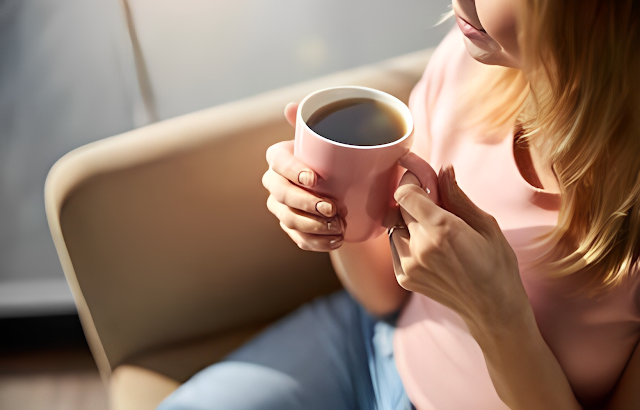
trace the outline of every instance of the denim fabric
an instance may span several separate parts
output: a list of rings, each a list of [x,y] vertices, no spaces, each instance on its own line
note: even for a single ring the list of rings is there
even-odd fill
[[[262,333],[221,361],[199,372],[171,395],[159,406],[158,410],[407,410],[412,408],[396,369],[393,354],[392,341],[395,319],[375,320],[345,292],[341,291],[305,305],[268,328]]]

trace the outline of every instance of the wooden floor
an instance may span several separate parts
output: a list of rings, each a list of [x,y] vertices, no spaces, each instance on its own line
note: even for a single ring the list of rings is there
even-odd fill
[[[5,410],[107,410],[107,394],[88,349],[79,348],[42,351],[13,353],[0,353],[0,409]]]

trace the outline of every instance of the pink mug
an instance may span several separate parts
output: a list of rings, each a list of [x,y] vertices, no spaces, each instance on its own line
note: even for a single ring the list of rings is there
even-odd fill
[[[398,185],[402,170],[396,162],[409,151],[412,143],[413,121],[408,107],[397,98],[378,90],[354,86],[346,86],[319,90],[305,97],[299,105],[296,117],[295,142],[294,155],[318,174],[318,181],[313,191],[334,199],[345,222],[345,242],[361,242],[377,237],[386,230],[383,223],[387,215],[395,206],[393,194]],[[405,126],[405,134],[395,141],[380,145],[352,145],[331,140],[315,133],[307,124],[307,120],[319,109],[334,102],[352,98],[366,98],[373,99],[384,104],[398,113]]]

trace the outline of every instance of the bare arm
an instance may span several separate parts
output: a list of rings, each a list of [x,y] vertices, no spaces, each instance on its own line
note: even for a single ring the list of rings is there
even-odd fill
[[[398,310],[410,294],[398,284],[392,266],[388,239],[386,235],[381,236],[363,243],[344,243],[339,249],[331,251],[330,255],[335,270],[344,287],[350,292],[352,296],[362,304],[369,313],[376,316],[384,316]]]
[[[484,322],[488,324],[490,320],[498,320],[491,325],[483,327],[475,325],[469,326],[472,334],[482,349],[490,376],[500,398],[512,409],[523,409],[574,410],[582,409],[561,367],[540,333],[529,305],[527,303],[522,309],[504,313],[504,317],[487,318]]]
[[[420,188],[417,180],[410,175],[405,176],[395,194],[410,232],[398,230],[393,237],[405,273],[397,278],[402,287],[423,294],[456,311],[466,323],[472,335],[482,349],[490,376],[500,398],[512,409],[532,409],[567,410],[582,409],[561,366],[541,335],[519,274],[517,259],[495,220],[473,204],[457,185],[452,169],[444,169],[439,176],[439,190],[442,207],[437,206]],[[640,409],[640,353],[635,351],[605,410]]]
[[[577,400],[561,367],[541,335],[530,308],[520,313],[513,311],[501,319],[501,325],[482,328],[475,327],[471,332],[482,349],[493,383],[501,399],[512,409],[547,409],[570,410],[583,408]],[[630,359],[608,402],[600,408],[604,410],[625,410],[640,409],[640,346],[637,346]]]

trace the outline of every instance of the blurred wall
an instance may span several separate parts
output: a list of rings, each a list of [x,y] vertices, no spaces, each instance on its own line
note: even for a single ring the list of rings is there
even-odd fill
[[[43,188],[46,175],[55,160],[70,150],[91,141],[128,130],[133,127],[132,107],[135,88],[132,66],[127,64],[129,54],[117,3],[111,0],[0,0],[0,316],[69,310],[73,308],[46,222],[43,204]]]
[[[166,118],[322,75],[437,45],[452,25],[432,27],[449,8],[450,0],[139,0],[129,0],[159,106],[160,118]]]
[[[73,305],[47,227],[43,205],[43,187],[47,171],[59,157],[78,146],[143,125],[145,121],[124,14],[118,0],[0,0],[0,316],[30,315],[73,311]],[[451,25],[432,27],[448,9],[449,0],[128,0],[147,68],[160,120],[337,71],[436,45]]]

